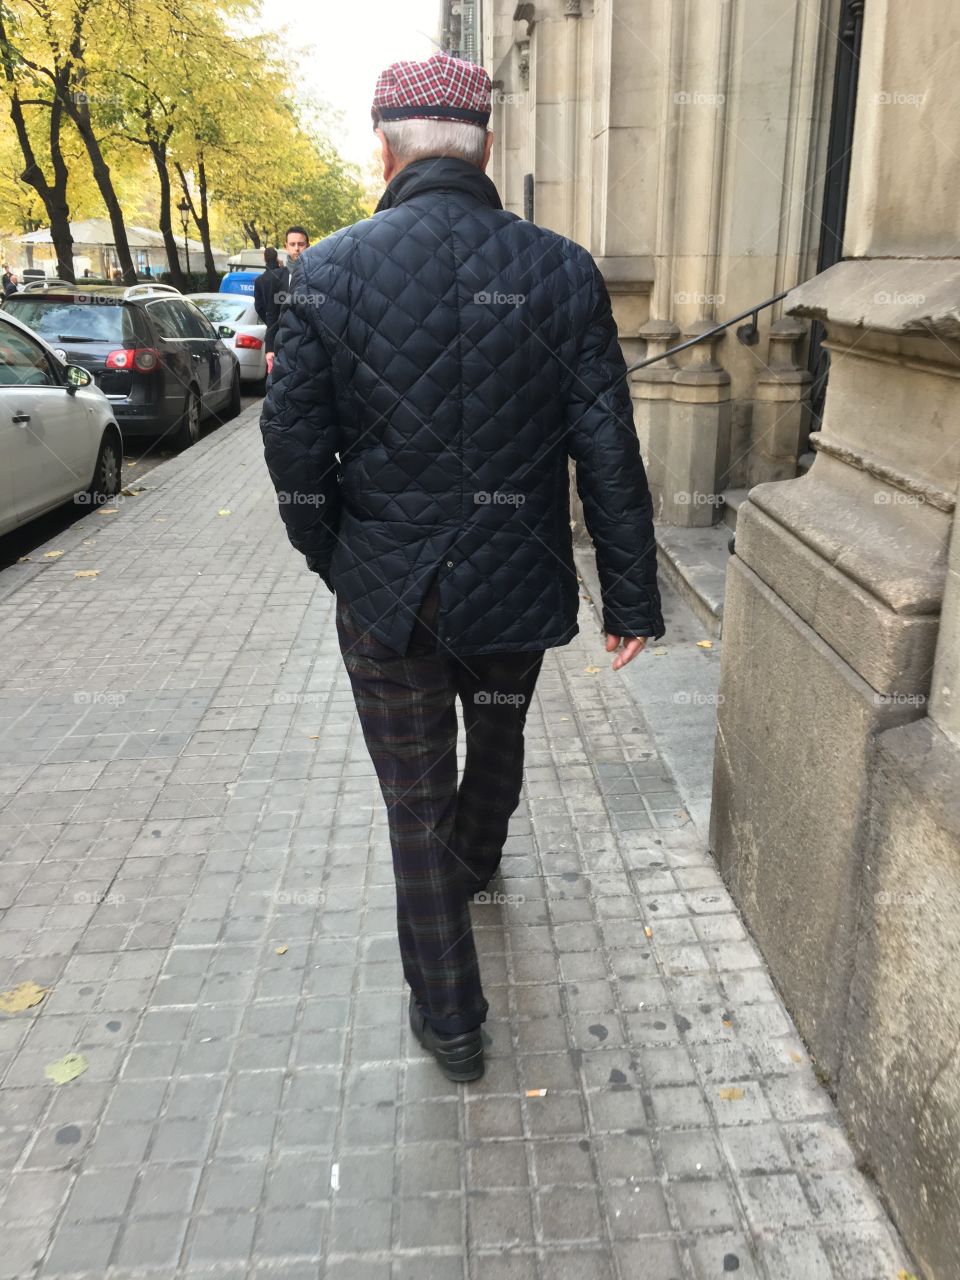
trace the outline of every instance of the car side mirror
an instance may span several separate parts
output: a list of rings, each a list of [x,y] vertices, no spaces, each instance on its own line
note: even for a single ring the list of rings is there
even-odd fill
[[[78,388],[90,386],[93,382],[93,378],[89,371],[80,366],[70,364],[66,366],[65,373],[67,384],[67,389],[69,393],[74,393]]]
[[[218,325],[218,337],[225,339],[231,338],[235,336],[235,330],[228,325],[224,324]]]

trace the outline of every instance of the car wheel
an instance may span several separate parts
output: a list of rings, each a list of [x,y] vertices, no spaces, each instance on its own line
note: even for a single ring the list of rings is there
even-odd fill
[[[200,435],[201,403],[199,395],[195,388],[190,388],[187,394],[182,415],[174,439],[176,447],[182,450],[190,447],[198,442]]]
[[[92,505],[98,506],[117,496],[121,488],[122,451],[118,438],[112,432],[105,435],[101,443],[92,480],[87,492]]]

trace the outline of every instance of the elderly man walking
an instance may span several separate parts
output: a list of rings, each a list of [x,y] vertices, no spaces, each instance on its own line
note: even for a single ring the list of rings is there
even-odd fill
[[[485,171],[491,151],[489,77],[475,65],[438,53],[424,62],[396,62],[379,77],[372,110],[388,186],[373,216],[330,236],[306,251],[296,265],[262,424],[266,457],[290,540],[335,595],[338,635],[365,738],[386,801],[397,892],[398,931],[413,1031],[451,1080],[475,1080],[483,1071],[482,1023],[486,1013],[468,903],[496,872],[522,785],[524,723],[546,649],[568,643],[576,633],[579,598],[570,527],[568,460],[572,456],[588,529],[595,543],[608,651],[618,669],[663,632],[649,494],[633,423],[623,360],[604,282],[587,250],[506,211]],[[467,753],[458,787],[456,699],[461,701]]]

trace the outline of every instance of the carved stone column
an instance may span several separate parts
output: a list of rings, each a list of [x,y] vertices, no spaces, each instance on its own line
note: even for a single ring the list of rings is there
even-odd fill
[[[719,340],[719,335],[690,348],[688,363],[674,374],[663,492],[662,519],[665,523],[687,527],[706,527],[718,522],[721,504],[720,494],[727,485],[729,462],[730,416],[730,376],[716,360],[715,348]],[[694,337],[712,328],[711,321],[695,321],[683,330],[682,339]]]
[[[808,429],[808,391],[812,376],[797,360],[797,347],[806,334],[806,326],[797,319],[785,317],[773,322],[769,332],[769,352],[766,370],[757,377],[752,422],[752,440],[748,476],[751,485],[766,481],[795,478],[802,438]]]
[[[673,382],[677,367],[674,357],[669,357],[629,375],[630,388],[634,409],[634,417],[651,492],[655,520],[660,521],[664,518],[664,488],[667,481]],[[639,335],[646,340],[646,357],[660,355],[679,342],[679,329],[673,322],[651,319],[640,328]]]

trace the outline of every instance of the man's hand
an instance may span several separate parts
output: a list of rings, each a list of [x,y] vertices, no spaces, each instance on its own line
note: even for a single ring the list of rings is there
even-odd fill
[[[271,375],[275,359],[275,354],[272,352],[267,352],[265,356],[267,375]]]
[[[606,638],[606,651],[610,653],[617,652],[612,664],[613,670],[618,670],[626,665],[643,650],[646,644],[646,637],[624,637],[608,634]]]

